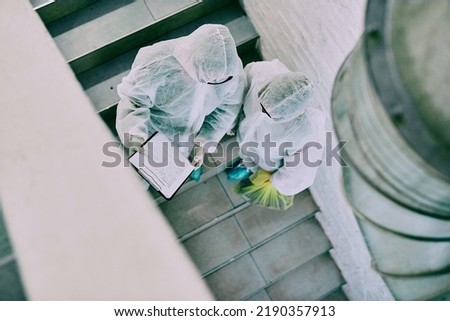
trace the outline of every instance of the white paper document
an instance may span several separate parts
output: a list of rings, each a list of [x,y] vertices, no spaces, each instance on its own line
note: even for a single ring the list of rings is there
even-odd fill
[[[158,191],[167,199],[171,198],[181,186],[190,174],[195,168],[184,155],[180,153],[178,148],[170,141],[168,137],[163,134],[158,132],[144,143],[140,152],[134,153],[129,159],[130,163],[136,168],[141,176],[145,179]]]

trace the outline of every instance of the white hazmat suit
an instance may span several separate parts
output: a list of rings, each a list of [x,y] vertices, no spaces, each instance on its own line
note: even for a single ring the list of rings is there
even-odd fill
[[[162,132],[172,139],[179,133],[181,141],[185,142],[190,134],[195,135],[195,140],[201,144],[208,142],[219,142],[235,121],[242,103],[245,77],[242,65],[237,53],[235,43],[227,27],[220,25],[203,25],[188,36],[162,42],[140,49],[129,73],[118,87],[118,93],[121,99],[118,105],[116,127],[122,142],[126,133],[143,141],[157,131]],[[232,75],[232,80],[226,81]]]
[[[270,180],[272,186],[282,194],[289,196],[297,194],[312,185],[321,159],[325,142],[325,123],[326,117],[323,112],[309,103],[309,99],[312,93],[312,84],[304,74],[292,72],[278,60],[257,62],[247,65],[245,69],[249,89],[244,102],[244,117],[241,121],[238,130],[238,139],[241,149],[241,156],[245,166],[253,172],[257,172],[260,168],[271,173]],[[271,148],[262,146],[265,138],[269,133]],[[314,142],[315,146],[307,148],[310,142]],[[263,106],[267,113],[263,113]],[[323,147],[319,149],[317,143]]]

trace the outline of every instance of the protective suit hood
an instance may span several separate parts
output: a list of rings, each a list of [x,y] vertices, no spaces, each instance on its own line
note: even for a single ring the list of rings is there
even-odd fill
[[[299,116],[305,112],[309,104],[309,100],[312,95],[313,89],[313,84],[304,74],[297,72],[289,72],[280,74],[271,79],[269,83],[262,87],[258,94],[259,101],[270,116],[273,121],[280,122],[289,121]]]
[[[189,75],[194,79],[203,83],[216,83],[224,81],[230,76],[236,77],[239,72],[236,67],[240,65],[234,40],[227,27],[220,25],[208,24],[200,27],[189,35],[180,40],[175,49],[174,54],[177,59]]]

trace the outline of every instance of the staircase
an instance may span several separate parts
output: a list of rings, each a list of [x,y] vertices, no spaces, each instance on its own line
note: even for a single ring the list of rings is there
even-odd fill
[[[331,245],[314,216],[319,211],[309,192],[305,191],[296,196],[294,206],[286,211],[282,212],[251,206],[233,192],[234,185],[226,180],[226,173],[222,172],[184,192],[180,193],[170,201],[161,202],[160,207],[218,300],[321,300],[330,297],[334,299],[347,299],[340,289],[344,281],[338,269],[329,254]]]
[[[346,283],[330,255],[331,244],[314,216],[319,210],[309,192],[305,191],[295,197],[295,205],[284,213],[252,206],[233,192],[234,185],[227,181],[224,168],[237,160],[236,143],[232,137],[226,137],[223,142],[224,152],[206,156],[206,166],[200,183],[188,181],[171,201],[167,201],[150,187],[149,192],[155,199],[212,291],[218,300],[348,300],[341,287]],[[116,91],[117,86],[128,72],[139,48],[164,40],[187,35],[204,23],[218,23],[226,25],[235,39],[239,54],[244,64],[262,59],[256,49],[258,35],[237,0],[187,0],[167,1],[163,0],[73,1],[59,1],[31,0],[33,6],[42,19],[98,113],[116,137],[115,114],[119,98]],[[7,243],[6,233],[0,223],[0,299],[24,299],[17,272],[12,259],[3,264],[3,250]]]

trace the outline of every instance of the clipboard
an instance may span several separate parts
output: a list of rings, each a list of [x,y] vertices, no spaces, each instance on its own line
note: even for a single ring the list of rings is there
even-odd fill
[[[130,162],[141,176],[166,199],[169,200],[176,194],[192,172],[196,169],[184,155],[182,155],[178,148],[167,136],[160,132],[156,132],[141,145],[141,150],[132,154],[129,158]]]

